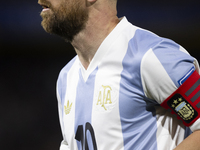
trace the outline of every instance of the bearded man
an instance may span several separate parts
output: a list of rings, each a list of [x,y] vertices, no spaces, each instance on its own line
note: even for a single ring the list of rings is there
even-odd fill
[[[125,17],[121,18],[117,18],[117,0],[39,0],[38,3],[44,8],[41,13],[43,19],[42,24],[45,31],[49,33],[59,35],[72,44],[77,54],[60,72],[57,83],[57,93],[60,123],[63,137],[63,141],[61,143],[60,150],[75,150],[79,149],[92,150],[168,150],[200,150],[200,118],[200,100],[199,96],[200,86],[199,66],[197,61],[194,57],[190,56],[184,48],[173,41],[165,38],[160,37],[148,31],[132,25]]]

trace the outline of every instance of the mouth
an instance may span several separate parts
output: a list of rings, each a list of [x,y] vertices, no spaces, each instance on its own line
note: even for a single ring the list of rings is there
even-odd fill
[[[49,9],[49,6],[48,6],[44,4],[41,5],[43,9]]]
[[[46,4],[40,3],[38,4],[41,5],[43,9],[42,11],[45,11],[50,9],[50,6]]]

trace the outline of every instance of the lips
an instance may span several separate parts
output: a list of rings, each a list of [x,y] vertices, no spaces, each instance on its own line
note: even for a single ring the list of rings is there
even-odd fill
[[[38,4],[42,6],[43,10],[44,12],[44,10],[48,10],[50,8],[50,4],[43,2],[39,1]]]
[[[50,7],[48,5],[42,4],[40,5],[44,8],[42,9],[48,9]]]

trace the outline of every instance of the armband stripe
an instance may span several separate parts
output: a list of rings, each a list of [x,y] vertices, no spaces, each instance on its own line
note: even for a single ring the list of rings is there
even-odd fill
[[[200,102],[196,105],[198,108],[199,110],[200,107]]]
[[[200,77],[196,70],[194,71],[181,86],[164,101],[164,102],[160,105],[166,109],[170,109],[172,114],[176,114],[178,119],[180,119],[182,120],[184,125],[187,126],[191,126],[199,117],[200,119]]]
[[[187,97],[188,96],[200,85],[200,78],[189,90],[185,93]]]
[[[200,95],[200,91],[198,91],[191,99],[192,102],[194,102],[198,99]]]

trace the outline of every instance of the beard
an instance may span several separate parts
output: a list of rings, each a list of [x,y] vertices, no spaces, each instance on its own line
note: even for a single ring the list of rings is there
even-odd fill
[[[49,33],[58,35],[62,37],[67,41],[72,42],[74,38],[75,34],[76,35],[85,28],[86,23],[88,19],[88,11],[85,9],[83,9],[81,4],[73,1],[68,3],[64,0],[60,5],[58,8],[54,8],[49,2],[45,1],[45,3],[49,6],[50,10],[45,11],[40,14],[43,19],[42,23],[41,24],[46,32]]]

